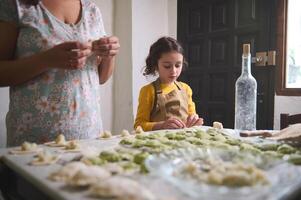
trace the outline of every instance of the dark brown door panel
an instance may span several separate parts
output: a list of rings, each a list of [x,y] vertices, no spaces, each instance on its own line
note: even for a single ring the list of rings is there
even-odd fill
[[[275,29],[272,25],[275,19],[275,0],[178,0],[178,39],[184,47],[189,66],[182,74],[181,79],[189,84],[193,91],[193,98],[196,104],[197,112],[205,119],[205,125],[212,125],[212,121],[219,121],[223,122],[225,127],[233,128],[234,124],[235,90],[235,82],[241,71],[241,66],[242,44],[246,43],[250,43],[252,56],[259,51],[267,51],[275,46]],[[252,63],[252,72],[256,79],[258,84],[257,129],[269,129],[273,128],[274,100],[274,67],[255,67]]]

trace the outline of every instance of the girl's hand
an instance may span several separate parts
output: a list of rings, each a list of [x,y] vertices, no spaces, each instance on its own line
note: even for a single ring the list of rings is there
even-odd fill
[[[155,128],[156,130],[161,129],[176,129],[183,128],[185,127],[185,123],[184,123],[180,120],[176,118],[170,118],[165,121],[161,122],[158,123],[157,126],[155,124]]]
[[[113,36],[109,37],[104,37],[99,39],[92,42],[92,50],[94,53],[102,58],[111,58],[115,56],[118,52],[120,47],[119,40],[117,37]]]
[[[91,53],[91,44],[87,43],[82,43],[74,41],[70,42],[67,42],[59,44],[48,50],[42,53],[41,54],[41,59],[47,68],[52,68],[71,69],[82,69],[84,66],[87,58]]]
[[[203,125],[203,118],[198,118],[200,117],[196,114],[192,114],[194,115],[190,115],[187,117],[186,126],[189,127],[190,127],[198,125]]]

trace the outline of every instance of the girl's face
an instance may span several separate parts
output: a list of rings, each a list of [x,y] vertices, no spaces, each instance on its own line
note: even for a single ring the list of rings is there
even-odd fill
[[[161,83],[170,84],[177,80],[177,79],[180,75],[182,70],[183,59],[183,55],[177,52],[170,52],[166,53],[163,53],[158,61],[158,69],[157,69]]]

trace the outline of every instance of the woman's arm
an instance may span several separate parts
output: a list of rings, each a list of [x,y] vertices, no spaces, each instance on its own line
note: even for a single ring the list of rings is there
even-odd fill
[[[6,22],[0,22],[0,31],[1,35],[0,40],[0,87],[7,86],[12,86],[17,85],[30,80],[51,68],[78,69],[82,68],[84,66],[86,58],[91,54],[91,48],[89,44],[84,44],[77,42],[66,42],[58,45],[46,51],[38,53],[34,55],[18,59],[14,58],[18,35],[18,28],[14,24]],[[78,49],[78,51],[71,51],[74,49]]]
[[[14,56],[16,45],[18,34],[18,30],[17,26],[12,23],[4,22],[0,22],[0,31],[1,35],[0,40],[0,86],[10,86],[19,84],[28,80],[36,76],[46,70],[43,67],[42,62],[39,58],[39,56],[33,56],[18,60],[14,60]]]
[[[114,70],[115,64],[115,57],[104,57],[101,61],[101,62],[98,67],[99,71],[99,80],[100,84],[104,84],[111,76]]]

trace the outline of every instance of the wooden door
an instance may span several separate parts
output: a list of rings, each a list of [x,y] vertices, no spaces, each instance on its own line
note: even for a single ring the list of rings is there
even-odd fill
[[[224,126],[230,128],[234,128],[235,82],[241,71],[242,43],[251,43],[251,53],[254,57],[256,52],[267,51],[275,48],[275,6],[276,0],[178,0],[178,40],[182,43],[189,64],[188,69],[183,72],[180,79],[187,83],[192,87],[193,93],[193,98],[196,104],[198,114],[202,116],[205,121],[205,125],[212,125],[213,120],[223,122]],[[274,102],[274,74],[275,66],[257,67],[252,63],[252,73],[256,79],[258,84],[257,115],[257,129],[273,129]]]

